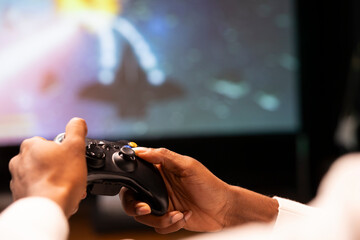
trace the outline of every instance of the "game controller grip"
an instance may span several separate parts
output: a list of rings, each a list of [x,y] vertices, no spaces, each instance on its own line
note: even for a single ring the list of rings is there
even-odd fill
[[[121,187],[125,187],[135,192],[138,197],[138,200],[145,202],[150,206],[152,214],[161,216],[167,212],[168,206],[168,197],[166,189],[162,182],[162,179],[157,177],[147,169],[147,171],[142,171],[143,177],[137,179],[125,175],[117,174],[110,174],[89,173],[88,178],[88,189],[91,194],[98,195],[106,195],[110,196],[117,195],[120,191]]]
[[[86,158],[88,171],[87,180],[89,193],[96,195],[106,195],[113,196],[120,192],[121,187],[126,187],[134,191],[139,196],[139,200],[148,203],[151,209],[151,213],[155,215],[164,215],[167,211],[169,203],[166,187],[161,175],[157,168],[152,164],[136,156],[132,148],[132,142],[122,140],[114,142],[103,140],[98,140],[86,138]],[[65,139],[65,134],[60,134],[53,140],[60,143]]]

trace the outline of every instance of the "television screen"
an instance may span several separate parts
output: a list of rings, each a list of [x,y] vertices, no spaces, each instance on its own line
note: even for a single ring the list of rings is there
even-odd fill
[[[25,138],[36,135],[51,138],[62,132],[69,119],[75,116],[84,118],[88,123],[89,136],[102,139],[137,138],[146,139],[164,137],[223,135],[283,132],[295,132],[299,126],[299,116],[295,18],[294,13],[294,0],[269,1],[265,0],[181,0],[91,0],[1,0],[0,5],[0,102],[0,145],[17,144]]]

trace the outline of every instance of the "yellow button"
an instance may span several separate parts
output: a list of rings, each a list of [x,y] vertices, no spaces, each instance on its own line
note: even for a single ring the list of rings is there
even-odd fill
[[[136,148],[138,145],[134,142],[129,142],[129,146],[133,148]]]

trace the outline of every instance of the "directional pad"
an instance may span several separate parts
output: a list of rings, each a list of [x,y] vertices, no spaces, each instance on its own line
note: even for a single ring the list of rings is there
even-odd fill
[[[106,155],[103,148],[97,144],[90,142],[86,147],[87,163],[89,167],[94,168],[100,168],[104,166],[105,162]]]

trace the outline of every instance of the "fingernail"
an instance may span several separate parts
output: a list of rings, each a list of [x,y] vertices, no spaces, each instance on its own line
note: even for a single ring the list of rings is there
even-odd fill
[[[74,215],[78,210],[78,205],[73,211],[71,214],[72,215]]]
[[[146,215],[151,213],[151,210],[146,206],[141,206],[143,207],[136,208],[136,214],[139,215]]]
[[[184,219],[186,223],[191,216],[192,214],[192,211],[188,211],[187,213],[186,211],[184,218]]]
[[[181,220],[182,218],[183,220],[184,215],[183,214],[179,212],[180,213],[175,214],[177,215],[172,216],[171,221],[172,224],[177,222]]]
[[[133,149],[135,153],[135,154],[142,153],[147,151],[147,148],[143,147],[135,147],[137,148],[133,148]]]
[[[84,199],[87,197],[87,193],[86,192],[84,193],[83,194],[81,198]]]

